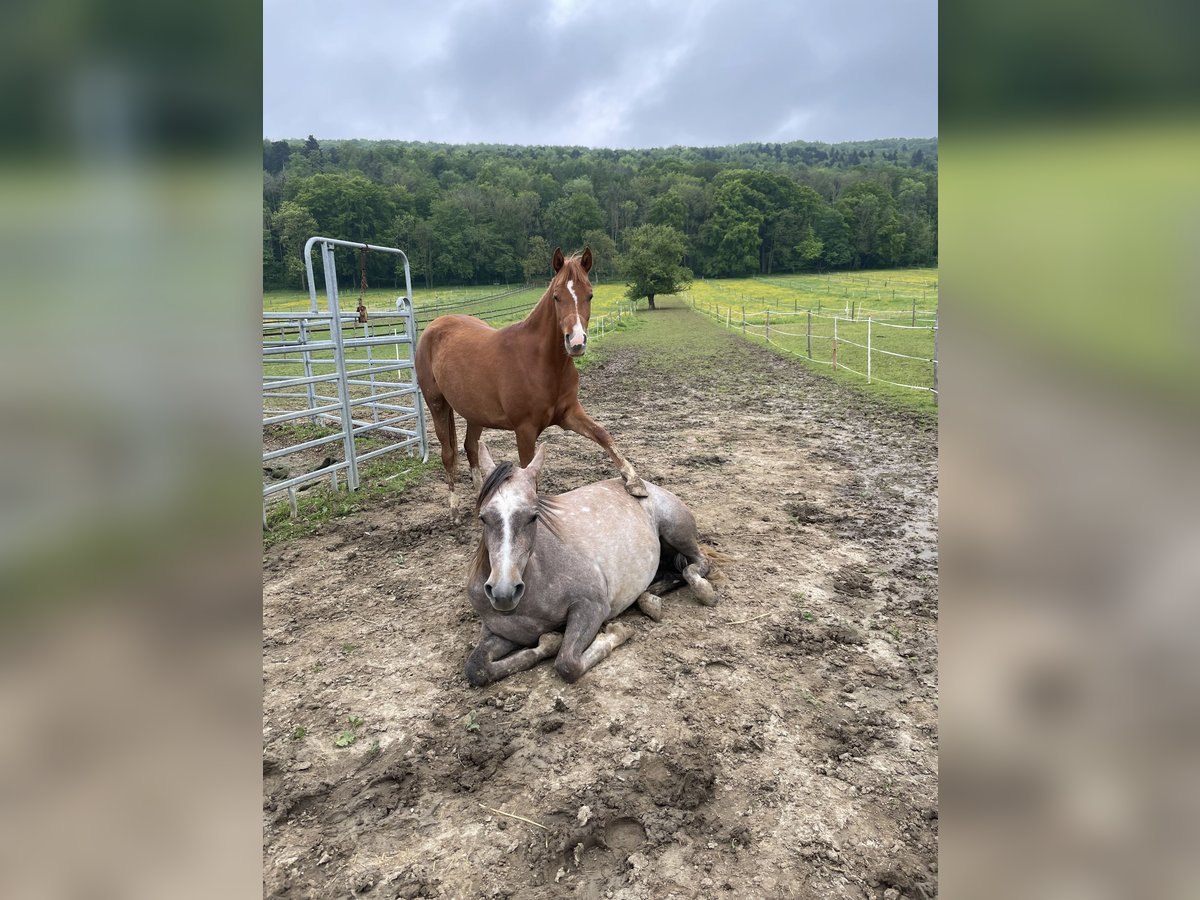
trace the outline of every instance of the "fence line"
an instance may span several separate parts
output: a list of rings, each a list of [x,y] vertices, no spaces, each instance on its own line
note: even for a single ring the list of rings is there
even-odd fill
[[[931,393],[936,404],[938,400],[937,320],[931,325],[896,325],[875,320],[872,315],[862,319],[836,315],[823,315],[812,310],[792,311],[768,309],[747,313],[743,306],[739,320],[732,320],[733,303],[727,306],[723,315],[719,304],[699,304],[689,295],[693,309],[713,319],[730,330],[740,329],[741,333],[763,338],[766,342],[792,356],[823,365],[831,363],[835,372],[841,369],[873,383],[877,382],[901,388]],[[870,330],[876,325],[906,330],[930,331],[934,338],[934,353],[932,357],[920,357],[875,347]],[[872,358],[875,353],[932,365],[933,387],[914,385],[879,377],[872,369]],[[838,360],[836,351],[839,343],[866,350],[867,372],[862,372]],[[772,323],[772,316],[798,316],[802,313],[808,318],[809,328],[806,333],[789,332]],[[867,328],[867,345],[857,342],[837,333],[838,321]],[[815,360],[810,352],[812,338],[832,340],[831,360]],[[772,334],[807,339],[809,349],[807,355],[791,349],[772,339]],[[832,320],[834,324],[834,335],[818,335],[811,332],[811,318]],[[748,320],[765,315],[765,321],[762,325]]]

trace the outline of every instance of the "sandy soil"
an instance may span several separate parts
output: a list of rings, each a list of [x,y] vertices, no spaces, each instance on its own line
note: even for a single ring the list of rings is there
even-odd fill
[[[678,493],[695,511],[703,540],[727,555],[720,606],[702,608],[684,588],[666,596],[662,623],[627,611],[635,636],[575,685],[563,683],[548,662],[484,690],[468,687],[462,670],[478,628],[464,594],[465,571],[478,536],[476,523],[449,528],[444,485],[432,477],[387,505],[327,523],[313,536],[274,545],[264,558],[264,894],[271,897],[620,898],[923,898],[937,895],[937,443],[935,423],[859,395],[721,330],[683,308],[643,314],[643,328],[608,340],[602,359],[583,372],[582,400],[647,478]],[[584,439],[555,430],[544,435],[550,451],[542,487],[552,494],[612,475],[602,452]],[[516,457],[511,434],[485,434],[496,459]],[[334,746],[342,731],[354,733],[352,745]]]

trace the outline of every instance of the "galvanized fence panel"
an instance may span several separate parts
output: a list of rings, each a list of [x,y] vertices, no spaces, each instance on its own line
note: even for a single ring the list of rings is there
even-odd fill
[[[314,236],[304,247],[312,307],[309,312],[263,312],[264,526],[268,502],[285,496],[296,513],[297,492],[326,477],[337,490],[341,472],[348,490],[360,487],[360,464],[383,455],[402,451],[428,461],[423,403],[415,377],[414,354],[418,334],[407,256],[397,249]],[[340,312],[334,253],[336,247],[399,254],[404,260],[405,294],[397,298],[395,311]],[[328,306],[319,310],[312,264],[312,248],[320,249]],[[313,467],[311,452],[341,445],[340,461],[328,455]],[[287,461],[301,469],[298,473],[277,461]]]

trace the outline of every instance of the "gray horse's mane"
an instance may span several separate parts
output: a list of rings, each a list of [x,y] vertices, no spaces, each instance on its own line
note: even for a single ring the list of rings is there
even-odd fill
[[[484,480],[475,508],[477,514],[499,488],[503,484],[508,481],[517,469],[511,461],[504,461],[497,464]],[[543,494],[537,494],[537,515],[539,525],[545,526],[548,531],[556,537],[560,537],[558,528],[560,508],[557,499]],[[473,580],[475,576],[485,571],[490,571],[490,561],[485,542],[482,533],[470,568],[469,580]]]

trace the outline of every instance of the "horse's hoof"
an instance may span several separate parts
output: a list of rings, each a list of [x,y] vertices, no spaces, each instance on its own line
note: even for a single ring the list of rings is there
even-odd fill
[[[624,623],[609,622],[605,630],[605,634],[610,640],[610,647],[613,648],[622,644],[634,634],[634,629],[630,626]]]
[[[625,481],[624,485],[627,493],[636,498],[644,498],[648,496],[648,492],[642,480],[637,476]]]
[[[548,657],[557,653],[561,646],[563,638],[562,633],[556,632],[549,632],[541,635],[538,642],[537,649],[543,658]]]
[[[660,597],[648,592],[644,592],[637,600],[637,605],[640,611],[657,623],[662,620],[662,601]]]
[[[716,606],[719,598],[716,591],[711,584],[706,579],[700,578],[691,584],[694,594],[699,602],[704,605],[710,607]]]

